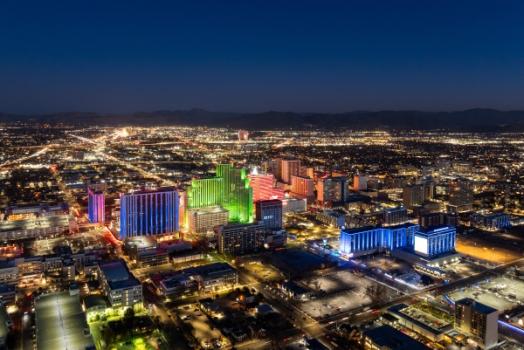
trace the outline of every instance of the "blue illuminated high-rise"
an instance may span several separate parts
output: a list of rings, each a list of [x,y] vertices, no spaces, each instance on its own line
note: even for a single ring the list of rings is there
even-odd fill
[[[163,188],[153,191],[143,191],[120,195],[120,238],[148,235],[153,235],[171,233],[178,231],[179,227],[178,209],[179,205],[179,200],[177,191],[172,188]]]

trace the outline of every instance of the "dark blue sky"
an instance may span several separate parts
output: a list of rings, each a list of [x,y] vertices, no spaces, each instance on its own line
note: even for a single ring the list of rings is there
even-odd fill
[[[0,4],[0,111],[24,113],[70,111],[124,112],[200,107],[211,110],[232,111],[250,111],[279,110],[336,112],[360,109],[403,109],[448,110],[482,107],[505,109],[524,109],[524,1],[403,0],[319,1],[289,0],[267,1],[153,1],[97,1],[89,0],[45,1],[4,0]]]

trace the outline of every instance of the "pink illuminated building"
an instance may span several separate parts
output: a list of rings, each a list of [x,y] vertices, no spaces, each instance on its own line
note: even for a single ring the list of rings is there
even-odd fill
[[[260,200],[280,199],[280,200],[284,198],[284,191],[281,189],[275,187],[275,179],[274,175],[269,173],[265,174],[258,174],[255,170],[255,172],[249,175],[248,176],[250,180],[250,184],[253,189],[253,201],[256,202]]]

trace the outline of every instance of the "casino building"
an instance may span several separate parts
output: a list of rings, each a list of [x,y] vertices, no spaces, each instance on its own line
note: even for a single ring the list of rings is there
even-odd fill
[[[385,227],[365,227],[354,229],[342,229],[340,234],[339,245],[339,250],[341,254],[349,257],[370,254],[377,252],[393,252],[400,251],[409,252],[427,259],[454,252],[456,229],[450,226],[432,228],[425,230],[421,230],[419,225],[407,223],[402,225]]]
[[[120,200],[120,238],[123,239],[129,237],[170,233],[178,231],[179,227],[178,209],[179,203],[178,194],[175,189],[166,187],[150,191],[140,191],[121,195]]]

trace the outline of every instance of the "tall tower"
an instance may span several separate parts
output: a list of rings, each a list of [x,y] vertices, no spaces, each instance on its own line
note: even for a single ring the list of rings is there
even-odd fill
[[[105,196],[103,191],[98,191],[88,186],[88,218],[91,223],[96,223],[103,224],[105,220]]]
[[[216,177],[204,179],[194,179],[188,193],[188,207],[192,209],[197,208],[202,208],[214,206],[221,206],[229,211],[229,220],[233,222],[247,223],[251,223],[253,219],[253,190],[250,185],[250,181],[245,168],[235,168],[230,164],[219,164],[216,169]]]
[[[163,188],[153,191],[143,191],[120,195],[120,238],[148,235],[152,235],[177,232],[179,228],[179,200],[177,191],[171,188]]]
[[[188,208],[199,208],[220,205],[224,202],[224,179],[219,177],[213,177],[215,178],[193,179],[187,194],[188,198]]]
[[[216,169],[216,173],[218,177],[223,179],[224,195],[222,206],[229,211],[229,219],[234,222],[249,223],[253,221],[253,190],[249,184],[249,179],[245,168],[235,168],[230,164],[219,164]]]

